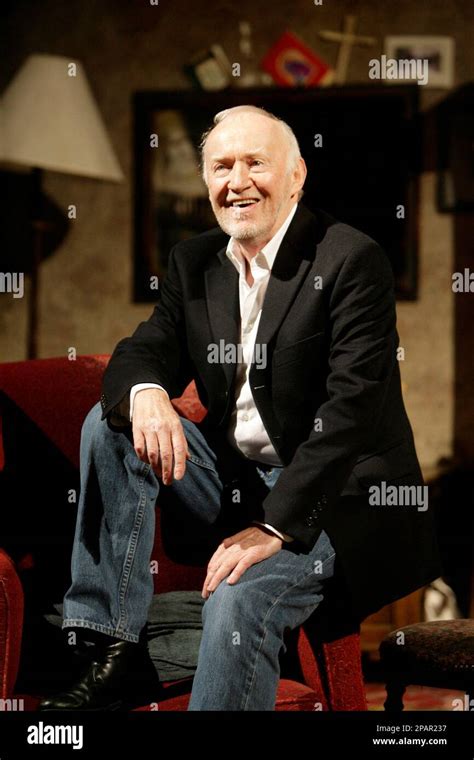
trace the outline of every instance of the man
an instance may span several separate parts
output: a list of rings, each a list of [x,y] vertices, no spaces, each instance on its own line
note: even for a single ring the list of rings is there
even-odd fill
[[[147,680],[150,670],[143,639],[153,584],[149,569],[154,533],[154,509],[158,494],[165,529],[187,558],[200,546],[208,562],[203,590],[203,633],[190,704],[190,710],[274,710],[284,632],[301,625],[322,602],[330,580],[340,576],[347,594],[347,613],[360,619],[384,605],[415,590],[440,575],[430,510],[419,503],[383,503],[389,485],[413,496],[422,492],[422,478],[401,394],[392,271],[384,254],[370,238],[318,211],[315,216],[298,203],[307,172],[295,136],[284,122],[254,106],[242,106],[219,113],[203,140],[203,174],[219,228],[177,245],[171,252],[168,271],[152,317],[117,345],[105,374],[100,406],[93,407],[85,422],[81,446],[81,495],[72,561],[72,584],[65,597],[63,626],[95,635],[97,651],[88,671],[68,691],[42,702],[42,709],[101,709],[124,705],[131,671]],[[179,396],[193,378],[208,414],[199,426],[179,417],[169,399]]]

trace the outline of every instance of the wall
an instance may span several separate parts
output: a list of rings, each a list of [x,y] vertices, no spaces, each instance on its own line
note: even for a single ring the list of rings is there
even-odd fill
[[[382,0],[328,3],[316,7],[310,0],[291,0],[271,4],[249,0],[196,3],[190,0],[162,0],[154,7],[145,0],[44,0],[39,4],[31,0],[6,0],[0,88],[4,87],[30,52],[44,52],[82,59],[127,179],[123,184],[116,185],[47,172],[44,188],[65,209],[71,202],[77,205],[78,217],[62,247],[42,267],[40,356],[65,355],[71,345],[80,353],[111,352],[116,342],[150,314],[150,306],[131,304],[132,229],[131,180],[132,167],[131,96],[135,90],[184,88],[190,86],[181,66],[199,49],[218,40],[233,61],[238,61],[238,20],[247,19],[254,25],[256,54],[259,58],[286,27],[295,31],[334,65],[337,46],[318,40],[318,29],[339,29],[345,12],[355,12],[359,17],[359,32],[377,37],[375,48],[353,50],[349,82],[367,82],[367,59],[381,54],[385,34],[453,34],[457,43],[457,84],[473,78],[474,56],[469,30],[473,28],[474,8],[469,0],[418,2],[404,0],[388,5]],[[420,246],[421,290],[418,302],[398,304],[399,329],[406,356],[402,369],[406,401],[415,431],[421,461],[426,467],[451,451],[453,408],[453,305],[450,284],[453,256],[451,217],[437,214],[434,205],[434,174],[423,174],[421,183]],[[4,362],[24,358],[27,301],[2,296],[0,300],[0,357]],[[424,106],[445,93],[423,92]]]

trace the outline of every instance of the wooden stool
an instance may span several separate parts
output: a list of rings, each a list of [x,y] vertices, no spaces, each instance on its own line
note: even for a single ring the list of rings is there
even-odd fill
[[[466,692],[474,708],[474,619],[459,619],[446,621],[437,621],[413,624],[392,632],[381,642],[379,649],[383,668],[385,673],[387,698],[384,706],[386,711],[397,712],[404,710],[403,695],[407,686],[413,684],[442,688],[458,689]]]

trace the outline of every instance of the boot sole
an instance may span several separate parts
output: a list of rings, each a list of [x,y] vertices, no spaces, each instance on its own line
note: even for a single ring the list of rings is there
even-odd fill
[[[123,702],[117,702],[101,707],[78,707],[72,708],[62,707],[51,707],[39,708],[37,712],[96,712],[113,711],[117,711],[123,708]]]

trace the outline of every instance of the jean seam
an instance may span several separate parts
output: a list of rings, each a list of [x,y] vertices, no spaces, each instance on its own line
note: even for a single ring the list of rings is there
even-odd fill
[[[150,464],[142,462],[141,473],[138,478],[139,492],[139,499],[134,527],[132,531],[123,569],[119,592],[119,618],[117,624],[117,632],[122,633],[127,625],[127,621],[125,601],[137,548],[140,532],[143,522],[144,514],[146,503],[146,493],[144,485],[145,479],[151,468]]]
[[[278,595],[269,608],[262,622],[263,629],[263,633],[260,639],[260,643],[255,652],[255,656],[253,665],[247,690],[243,697],[243,709],[245,712],[250,697],[250,693],[254,683],[255,679],[259,655],[260,655],[267,633],[266,621],[267,621],[270,615],[281,600],[284,595],[298,586],[314,574],[314,569],[313,569],[295,583],[287,588]],[[323,566],[335,557],[335,551],[331,555],[323,560]]]
[[[126,640],[134,643],[138,643],[139,639],[138,635],[122,631],[117,631],[115,628],[98,623],[93,622],[83,618],[67,618],[63,620],[62,630],[66,630],[69,628],[83,628],[100,632],[110,636],[118,638],[117,634],[119,634]]]
[[[210,470],[216,474],[218,474],[213,464],[206,461],[194,455],[189,455],[188,460],[199,466],[201,466],[205,468]]]

